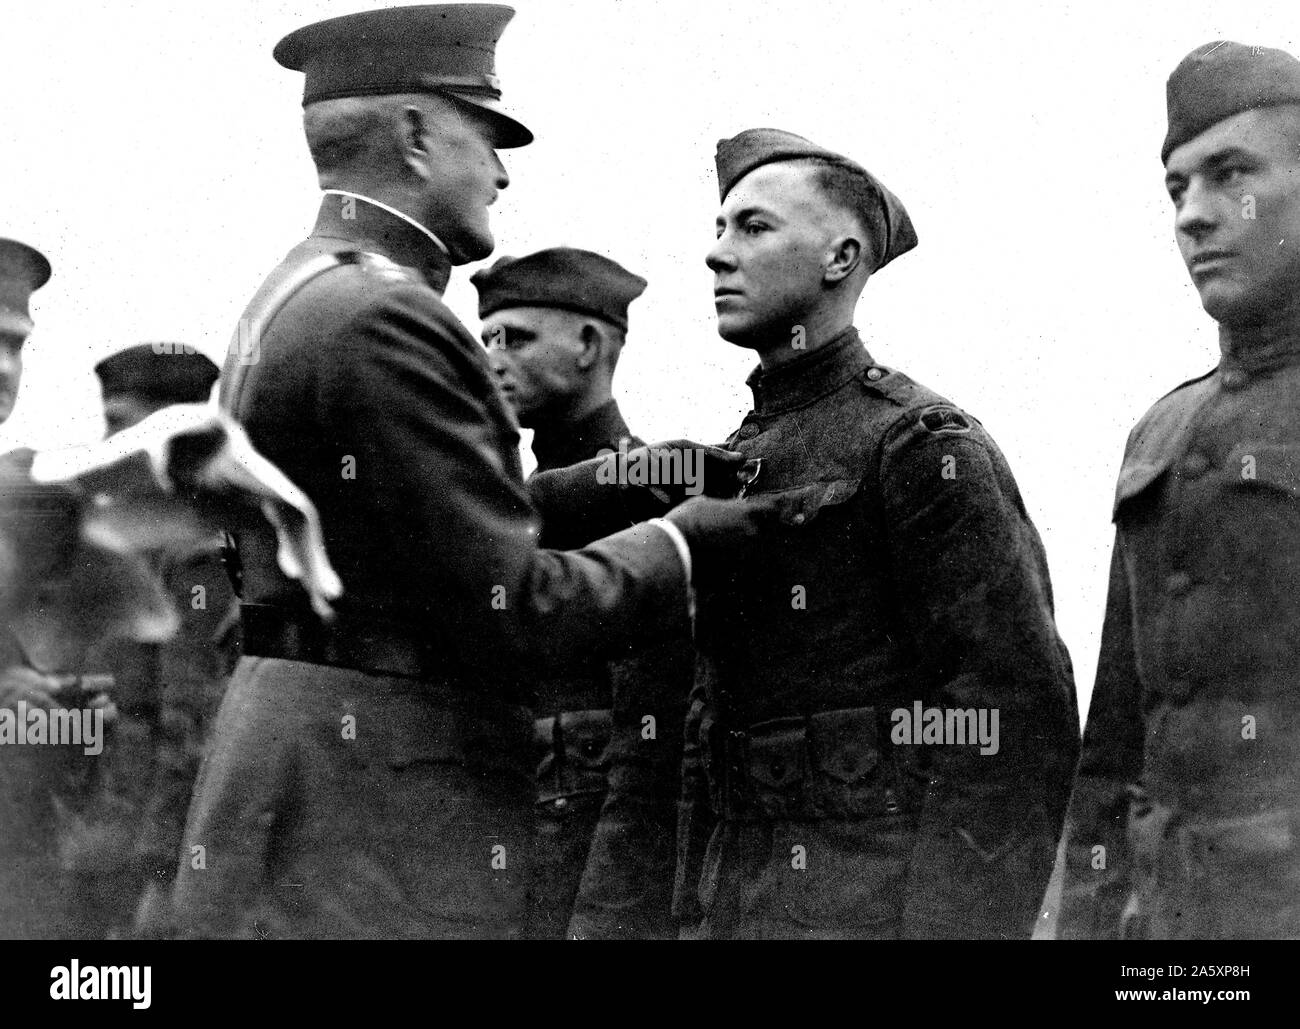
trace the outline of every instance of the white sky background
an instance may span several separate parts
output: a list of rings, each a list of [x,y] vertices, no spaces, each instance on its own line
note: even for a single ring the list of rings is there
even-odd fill
[[[1164,83],[1173,66],[1193,47],[1218,37],[1300,51],[1300,24],[1293,3],[1104,3],[1049,9],[1023,3],[521,0],[497,54],[506,101],[537,133],[535,145],[503,154],[513,182],[493,211],[499,255],[566,243],[606,252],[651,282],[636,304],[616,386],[631,427],[643,437],[720,441],[748,411],[750,356],[717,338],[706,265],[717,205],[713,160],[716,139],[759,124],[788,128],[862,161],[906,202],[922,242],[869,283],[857,320],[875,357],[945,394],[981,418],[1007,455],[1048,549],[1061,628],[1073,656],[1083,704],[1091,690],[1104,607],[1113,484],[1128,429],[1157,397],[1216,362],[1216,335],[1177,257],[1158,153],[1165,129]],[[242,307],[263,277],[310,228],[317,204],[315,179],[300,132],[301,76],[278,67],[270,51],[281,35],[310,21],[379,5],[353,0],[225,0],[219,5],[115,1],[111,7],[47,0],[8,6],[0,71],[0,233],[38,245],[51,259],[55,277],[34,299],[36,325],[17,411],[0,436],[5,443],[65,444],[100,435],[94,361],[133,342],[164,339],[191,343],[220,360]],[[476,297],[465,268],[457,271],[446,300],[477,334]]]

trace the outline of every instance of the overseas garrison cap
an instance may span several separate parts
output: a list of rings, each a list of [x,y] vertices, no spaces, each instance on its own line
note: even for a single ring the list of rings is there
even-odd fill
[[[29,307],[31,294],[49,280],[51,273],[50,262],[38,251],[23,243],[8,239],[0,239],[0,329],[25,337],[33,328]]]
[[[191,353],[179,344],[140,344],[115,353],[99,362],[94,369],[100,381],[103,398],[126,395],[137,397],[151,403],[168,404],[205,402],[220,373],[216,364],[203,354],[196,352]]]
[[[1167,81],[1168,130],[1161,152],[1162,163],[1167,161],[1171,152],[1227,117],[1249,110],[1291,103],[1300,104],[1300,60],[1281,50],[1226,41],[1216,41],[1199,46],[1181,61]]]
[[[846,169],[861,177],[877,198],[877,210],[884,238],[877,269],[916,246],[918,239],[909,216],[898,198],[862,166],[842,155],[826,149],[798,135],[774,128],[756,128],[746,130],[731,138],[719,140],[715,158],[719,183],[720,200],[724,200],[738,181],[755,169],[766,164],[811,158]]]
[[[626,331],[628,326],[628,305],[646,289],[647,280],[628,271],[611,259],[587,250],[561,247],[543,250],[521,258],[501,257],[489,268],[476,272],[470,279],[479,291],[479,317],[484,318],[499,310],[514,307],[554,307],[600,317]]]
[[[495,73],[495,47],[514,11],[511,7],[488,4],[448,4],[387,8],[333,18],[301,28],[283,38],[274,49],[274,58],[287,69],[305,72],[304,107],[317,101],[347,97],[418,92],[433,92],[474,108],[494,129],[496,148],[518,147],[533,141],[532,133],[500,106],[501,89]]]

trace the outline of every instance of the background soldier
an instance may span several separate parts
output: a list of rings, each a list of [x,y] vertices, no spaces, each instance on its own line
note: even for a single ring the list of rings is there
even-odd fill
[[[531,932],[542,937],[671,937],[670,905],[683,715],[694,666],[686,611],[671,638],[636,657],[608,664],[591,662],[565,676],[534,683],[539,832]],[[474,275],[484,339],[497,380],[522,425],[535,430],[532,446],[540,473],[645,443],[631,433],[612,394],[612,377],[627,334],[629,304],[645,290],[645,280],[598,253],[556,247],[518,259],[504,258]]]
[[[48,281],[52,271],[48,262],[40,252],[22,242],[0,238],[0,423],[6,421],[13,412],[22,375],[22,348],[33,328],[29,307],[31,295]]]
[[[1156,403],[1130,433],[1114,501],[1116,535],[1099,666],[1067,828],[1066,873],[1058,934],[1063,937],[1251,938],[1300,936],[1300,707],[1295,694],[1300,668],[1300,597],[1295,588],[1300,552],[1300,417],[1295,400],[1300,393],[1300,60],[1281,51],[1220,41],[1196,48],[1167,80],[1168,130],[1160,155],[1174,208],[1176,242],[1206,311],[1219,325],[1221,359],[1216,369],[1179,387]]]
[[[160,645],[113,639],[92,650],[89,666],[111,673],[119,716],[103,760],[97,764],[98,784],[63,844],[79,935],[96,938],[130,932],[139,907],[138,932],[155,936],[169,933],[170,894],[187,811],[208,728],[220,702],[221,690],[237,655],[230,616],[235,598],[220,558],[220,538],[186,552],[155,556],[154,567],[181,620],[176,636]],[[101,386],[106,438],[110,437],[169,405],[204,403],[220,373],[211,359],[178,343],[140,344],[108,356],[94,367]]]
[[[775,129],[753,129],[718,144],[717,167],[722,207],[707,264],[714,273],[719,335],[756,352],[761,364],[749,378],[755,406],[727,444],[761,463],[747,491],[779,500],[784,526],[769,533],[762,561],[738,564],[728,578],[700,591],[696,627],[698,676],[689,719],[683,829],[679,841],[682,915],[703,916],[702,933],[714,937],[1029,937],[1052,862],[1077,747],[1078,723],[1068,656],[1055,628],[1045,555],[1005,460],[979,422],[941,397],[870,357],[853,326],[854,308],[869,277],[917,243],[909,217],[898,199],[862,167],[800,137]],[[994,753],[958,735],[920,747],[921,725],[902,736],[895,712],[921,708],[1000,718]]]
[[[189,933],[294,936],[514,936],[521,931],[535,789],[530,759],[533,719],[517,686],[522,668],[554,673],[583,654],[609,658],[679,620],[691,567],[699,581],[751,534],[753,508],[700,498],[670,513],[671,522],[633,527],[576,555],[537,550],[539,522],[522,483],[516,423],[494,383],[485,353],[440,299],[452,266],[484,258],[494,246],[486,210],[510,181],[495,151],[530,142],[529,131],[499,108],[493,46],[513,11],[483,4],[384,9],[330,20],[293,32],[275,47],[280,63],[305,73],[304,126],[325,194],[314,231],[272,274],[246,310],[239,350],[228,357],[221,398],[259,448],[314,500],[345,593],[332,613],[313,606],[278,567],[275,540],[252,531],[239,535],[245,653],[228,689],[191,809],[186,843],[200,849],[180,866],[177,911]]]
[[[36,748],[3,747],[0,756],[0,938],[29,938],[51,934],[58,919],[52,902],[57,898],[57,833],[50,788],[60,771],[54,766],[64,757]],[[32,293],[47,282],[52,272],[47,259],[34,248],[14,240],[0,239],[0,424],[9,418],[16,402],[22,374],[22,348],[34,327],[29,308]],[[23,645],[7,624],[0,645],[0,707],[15,709],[20,700],[30,706],[53,707],[60,682],[33,667]],[[0,573],[10,571],[10,560],[0,560]]]

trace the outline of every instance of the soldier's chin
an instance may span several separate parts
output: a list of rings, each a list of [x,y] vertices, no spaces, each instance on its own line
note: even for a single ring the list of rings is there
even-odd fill
[[[1199,293],[1203,308],[1209,316],[1219,323],[1230,326],[1237,325],[1247,326],[1257,324],[1267,319],[1274,306],[1267,298],[1229,281],[1212,279],[1199,286]]]
[[[756,349],[760,344],[762,335],[759,326],[754,325],[752,320],[741,315],[727,312],[718,314],[717,330],[720,337],[733,345],[748,349]]]

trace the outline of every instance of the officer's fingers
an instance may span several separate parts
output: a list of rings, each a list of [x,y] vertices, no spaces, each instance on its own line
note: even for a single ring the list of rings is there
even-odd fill
[[[28,708],[52,709],[57,706],[52,690],[41,687],[24,686],[16,689],[10,694],[10,699],[6,706],[15,705],[19,702],[25,702]]]
[[[89,709],[102,711],[105,723],[111,723],[117,719],[119,711],[114,701],[104,693],[93,695],[85,705]]]

